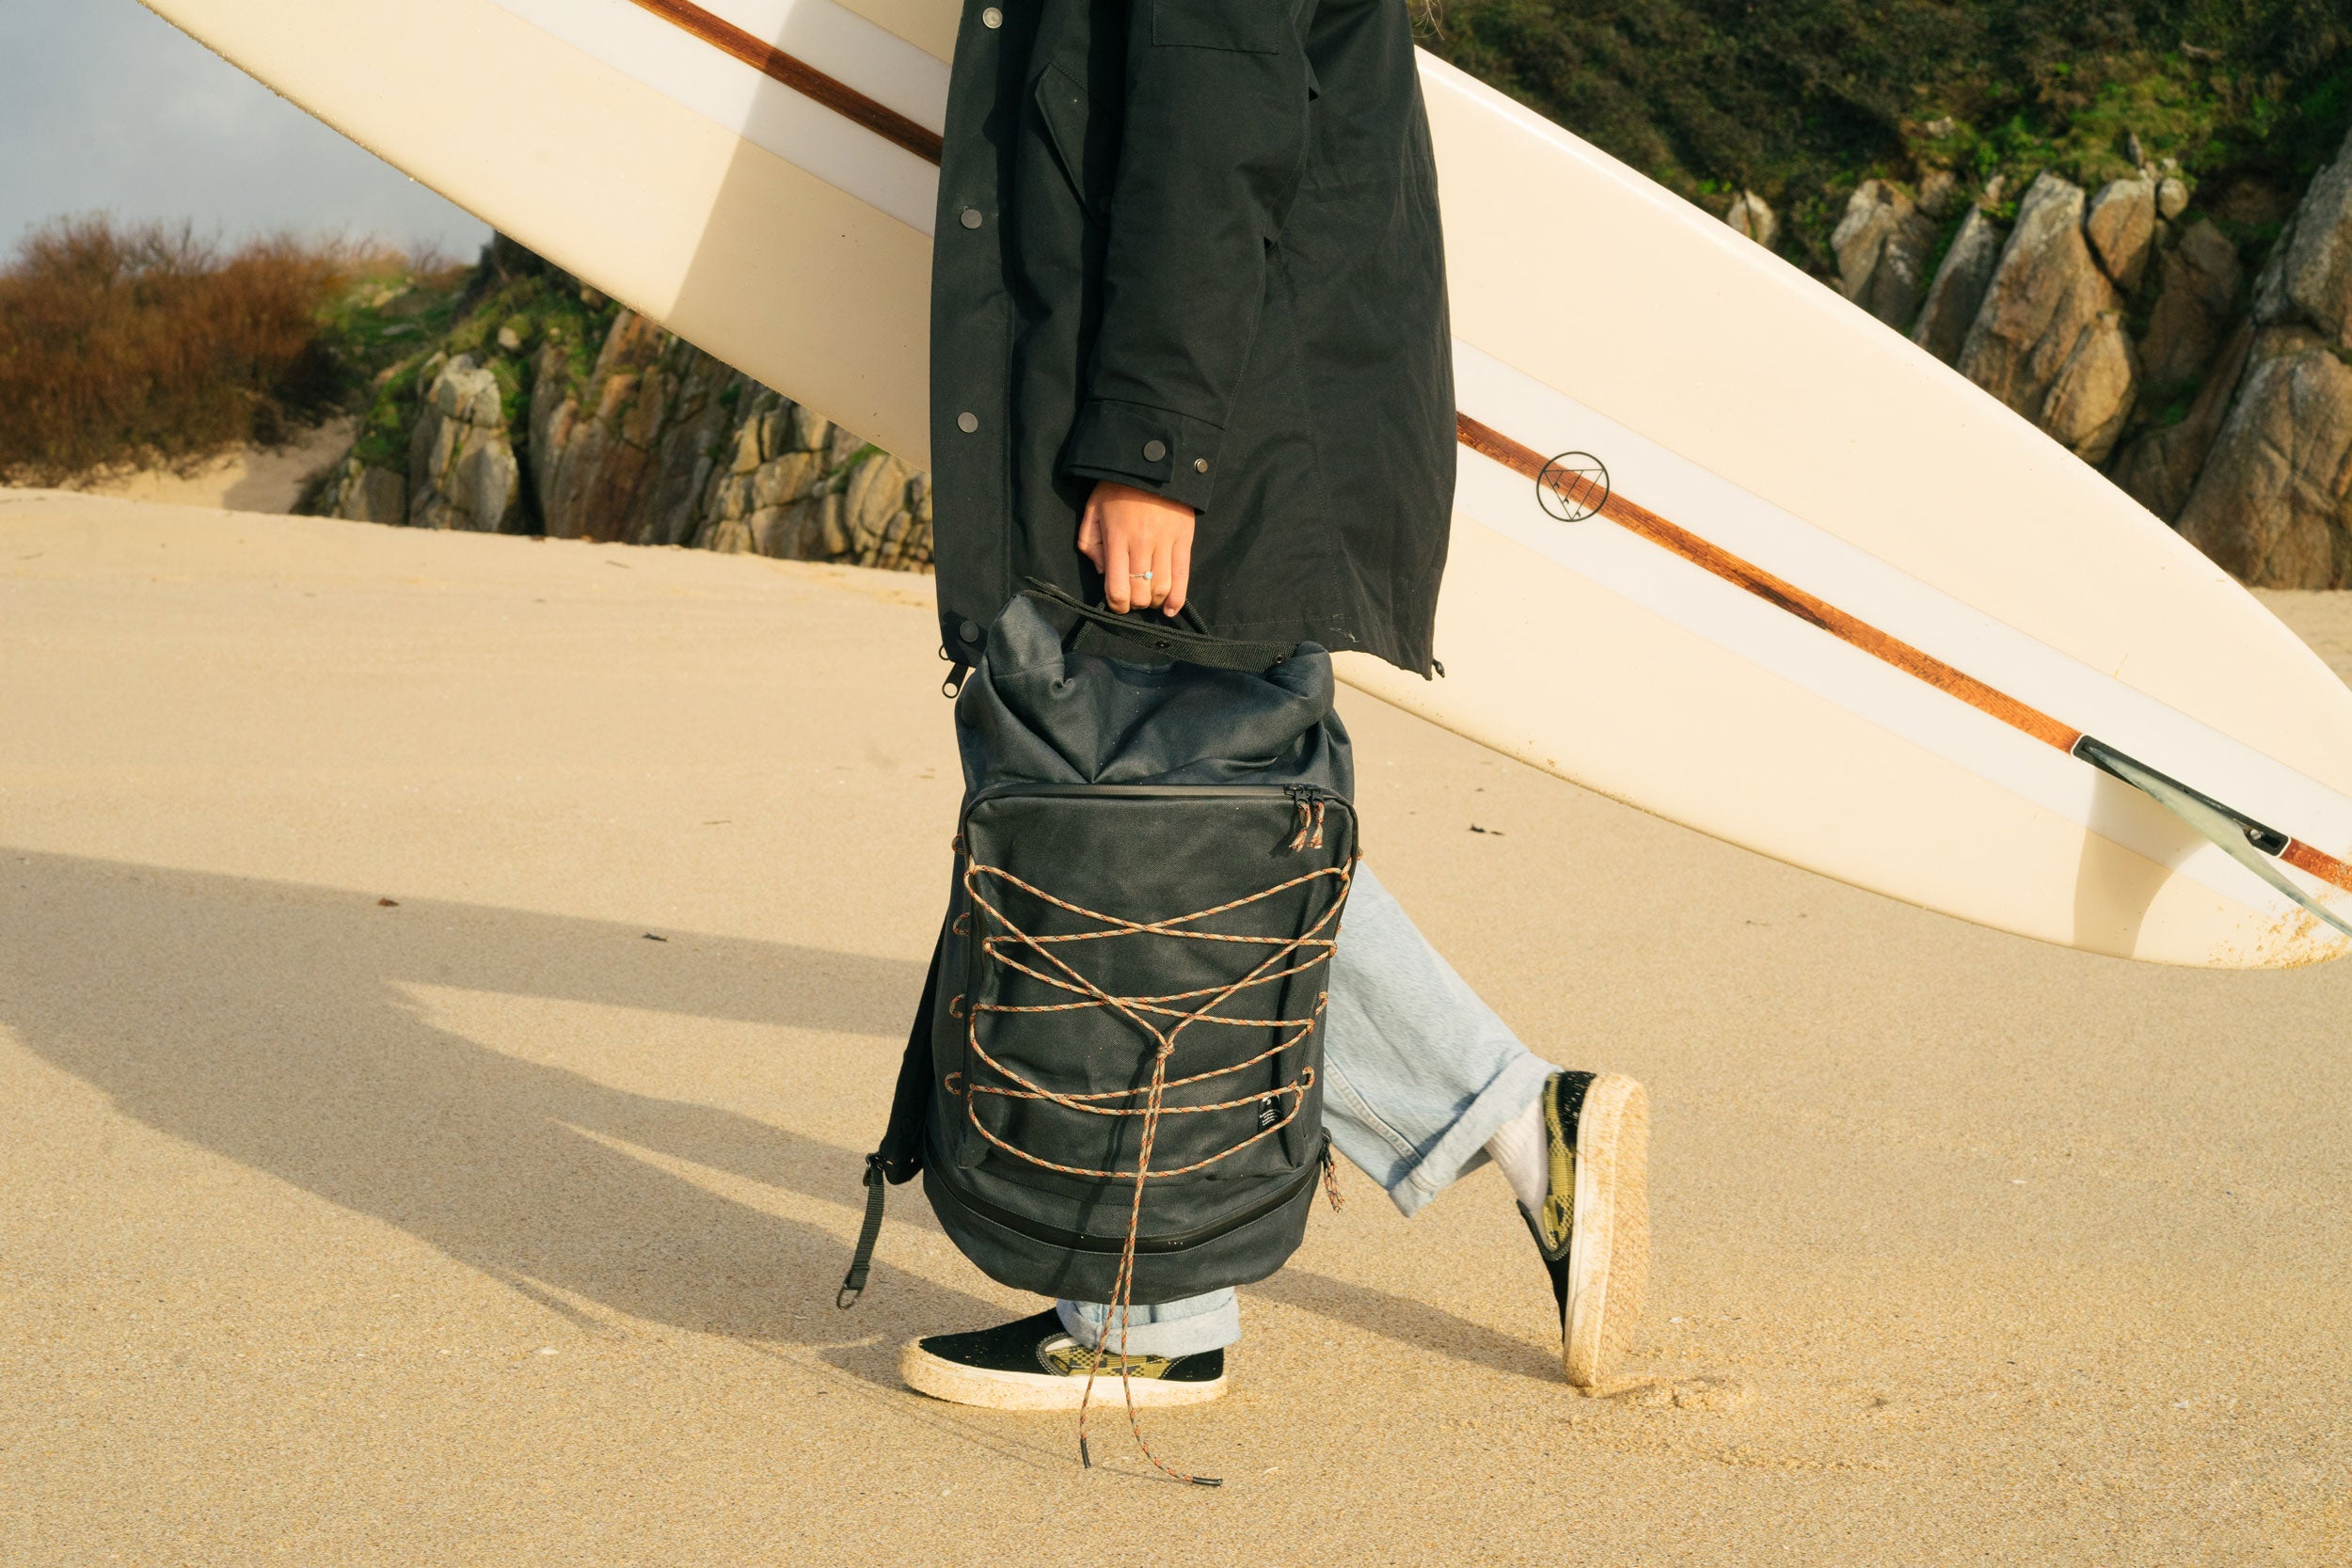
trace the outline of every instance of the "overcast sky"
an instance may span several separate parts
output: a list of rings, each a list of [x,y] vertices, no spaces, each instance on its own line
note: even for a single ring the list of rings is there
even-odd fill
[[[407,247],[433,242],[458,258],[469,257],[487,236],[487,228],[268,91],[131,0],[0,0],[0,253],[12,251],[28,229],[58,214],[105,210],[132,219],[185,219],[230,238],[279,230],[379,237]]]

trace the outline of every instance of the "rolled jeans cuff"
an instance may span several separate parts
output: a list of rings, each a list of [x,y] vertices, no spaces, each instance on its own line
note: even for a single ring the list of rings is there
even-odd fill
[[[1488,1162],[1484,1146],[1495,1133],[1534,1103],[1546,1082],[1561,1069],[1531,1053],[1523,1053],[1503,1069],[1429,1150],[1391,1180],[1386,1189],[1400,1211],[1408,1217],[1467,1173]]]
[[[1237,1297],[1230,1288],[1155,1306],[1136,1306],[1128,1309],[1124,1349],[1131,1354],[1172,1358],[1221,1349],[1239,1341],[1241,1331]],[[1063,1300],[1056,1305],[1063,1328],[1089,1349],[1104,1341],[1114,1355],[1121,1349],[1118,1323],[1107,1305]]]

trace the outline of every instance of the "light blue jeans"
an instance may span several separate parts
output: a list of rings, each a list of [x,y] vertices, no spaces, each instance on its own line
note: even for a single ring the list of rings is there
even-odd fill
[[[1454,1181],[1486,1160],[1483,1145],[1530,1106],[1556,1068],[1533,1054],[1430,945],[1366,863],[1358,863],[1333,962],[1325,1031],[1325,1120],[1335,1148],[1384,1188],[1404,1213],[1410,1216]],[[1238,1300],[1231,1289],[1129,1311],[1125,1346],[1131,1354],[1173,1357],[1219,1349],[1241,1338]],[[1104,1335],[1117,1346],[1117,1325],[1105,1305],[1064,1300],[1057,1305],[1066,1329],[1090,1347]]]

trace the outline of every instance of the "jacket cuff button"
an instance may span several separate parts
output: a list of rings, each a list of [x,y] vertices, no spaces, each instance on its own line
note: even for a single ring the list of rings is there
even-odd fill
[[[1147,443],[1141,451],[1146,461],[1156,462],[1163,460],[1168,455],[1168,448],[1164,442],[1154,439]]]
[[[976,433],[978,427],[978,420],[976,414],[969,411],[959,413],[956,420],[958,428],[965,434]]]
[[[1204,457],[1195,459],[1193,466],[1196,472],[1203,474],[1208,473],[1210,467],[1210,462]]]
[[[989,7],[982,11],[981,20],[984,26],[993,30],[1000,27],[1003,21],[1003,11],[995,7]]]
[[[982,226],[984,218],[980,211],[974,207],[966,207],[961,211],[960,219],[961,226],[967,230],[977,230]]]

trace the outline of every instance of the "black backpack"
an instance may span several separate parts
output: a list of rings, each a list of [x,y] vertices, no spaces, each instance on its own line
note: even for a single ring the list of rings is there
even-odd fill
[[[1152,1305],[1266,1277],[1295,1251],[1330,1153],[1322,1125],[1322,1027],[1333,944],[1357,854],[1350,746],[1334,706],[1331,662],[1320,647],[1237,642],[1174,626],[1159,616],[1115,616],[1038,586],[1015,600],[991,629],[982,657],[958,693],[956,719],[965,780],[953,888],[882,1146],[866,1162],[866,1220],[838,1305],[850,1307],[864,1288],[887,1182],[925,1176],[925,1192],[949,1237],[993,1280],[1041,1295]]]

